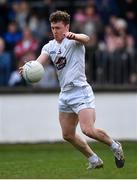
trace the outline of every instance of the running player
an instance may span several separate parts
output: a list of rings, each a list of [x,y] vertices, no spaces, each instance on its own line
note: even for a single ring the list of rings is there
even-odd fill
[[[89,146],[86,142],[81,139],[76,133],[76,128],[79,121],[79,123],[82,131],[86,136],[104,143],[108,145],[114,154],[116,165],[119,169],[124,166],[124,157],[122,147],[120,143],[115,141],[110,137],[109,137],[105,131],[101,129],[95,128],[94,124],[95,122],[95,98],[91,86],[87,83],[85,73],[85,49],[84,44],[88,43],[89,39],[88,35],[82,34],[77,34],[69,31],[70,25],[70,16],[67,12],[61,11],[56,11],[51,14],[49,19],[51,24],[51,28],[54,38],[54,39],[50,41],[43,47],[40,55],[37,59],[41,64],[46,65],[49,59],[53,62],[56,68],[57,73],[58,77],[60,83],[61,91],[59,95],[59,117],[60,123],[62,130],[63,138],[72,144],[76,148],[83,153],[89,162],[89,169],[99,168],[103,167],[103,162],[93,150]],[[22,73],[22,68],[20,68],[20,69]]]

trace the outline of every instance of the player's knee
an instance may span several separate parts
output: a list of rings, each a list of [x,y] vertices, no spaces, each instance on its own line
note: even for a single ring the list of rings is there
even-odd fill
[[[86,128],[82,128],[83,135],[84,134],[87,136],[95,138],[94,137],[94,128],[89,127],[91,128],[87,127],[84,127]]]
[[[74,137],[73,135],[69,134],[63,134],[63,139],[67,141],[72,141]]]

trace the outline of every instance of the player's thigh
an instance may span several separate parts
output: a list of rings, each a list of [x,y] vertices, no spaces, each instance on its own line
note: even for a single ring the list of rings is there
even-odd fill
[[[78,118],[77,114],[73,113],[61,112],[59,112],[59,119],[62,130],[62,133],[65,134],[71,134],[75,133],[75,130],[78,122]]]
[[[93,108],[87,108],[80,110],[78,114],[79,121],[81,129],[85,129],[94,127],[95,117],[96,119],[95,115],[96,117],[95,113],[95,109]]]

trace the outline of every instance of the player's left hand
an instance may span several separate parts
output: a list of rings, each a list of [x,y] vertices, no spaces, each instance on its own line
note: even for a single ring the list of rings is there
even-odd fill
[[[75,39],[75,35],[76,37],[75,33],[71,32],[67,32],[63,35],[67,38],[70,39]]]

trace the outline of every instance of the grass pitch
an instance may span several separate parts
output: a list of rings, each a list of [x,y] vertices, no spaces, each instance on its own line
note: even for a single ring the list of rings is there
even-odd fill
[[[90,145],[97,154],[103,159],[104,163],[104,169],[96,169],[92,171],[87,170],[86,167],[87,161],[83,155],[72,147],[69,143],[63,143],[41,144],[28,144],[6,145],[0,145],[0,178],[11,179],[88,179],[99,179],[103,178],[108,179],[114,178],[121,179],[128,179],[137,178],[137,142],[122,142],[126,160],[125,167],[121,169],[117,169],[115,166],[114,159],[112,153],[107,146],[100,143],[95,143],[90,143]]]

